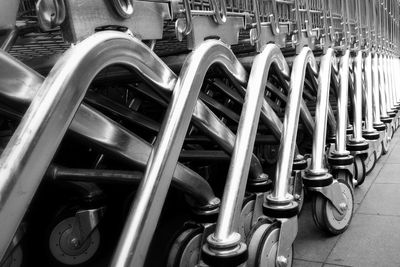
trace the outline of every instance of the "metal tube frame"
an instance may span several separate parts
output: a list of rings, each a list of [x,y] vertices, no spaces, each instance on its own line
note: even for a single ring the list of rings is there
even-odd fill
[[[334,50],[329,47],[321,59],[318,80],[318,88],[317,103],[315,117],[316,124],[313,137],[313,143],[311,167],[307,170],[306,174],[302,179],[309,190],[318,192],[325,196],[332,204],[339,213],[343,212],[340,208],[340,204],[345,201],[343,194],[341,192],[340,186],[337,181],[333,180],[332,175],[328,173],[328,171],[324,164],[326,135],[327,129],[327,108],[329,100],[330,82],[331,75],[334,59]],[[348,77],[348,59],[349,53],[346,58],[342,61],[341,73],[345,70],[347,79]],[[340,123],[347,126],[347,121],[344,117],[339,121],[338,117],[338,124]],[[343,68],[343,62],[345,66],[347,61],[347,68]],[[347,111],[347,106],[345,110]]]
[[[170,104],[167,111],[160,131],[149,160],[142,183],[140,184],[125,225],[123,232],[112,261],[111,266],[143,266],[146,253],[154,232],[171,181],[173,169],[176,164],[195,106],[204,77],[211,65],[216,64],[220,65],[230,78],[244,84],[247,80],[246,72],[230,49],[220,41],[212,40],[207,40],[189,55],[182,68],[180,76],[175,86]]]
[[[73,132],[105,150],[121,157],[141,168],[145,167],[151,152],[152,147],[149,143],[125,129],[121,127],[116,123],[83,102],[79,108],[69,128]],[[21,113],[31,101],[43,82],[44,78],[33,70],[19,62],[10,56],[0,51],[0,64],[5,67],[0,70],[0,95],[12,103],[12,108],[15,108],[15,112]],[[196,205],[195,209],[199,210],[215,209],[218,201],[213,192],[209,184],[199,175],[182,164],[178,163],[174,173],[174,183],[184,192],[188,194]],[[153,79],[158,77],[159,82],[165,88],[173,87],[174,83],[169,86],[167,81],[176,79],[175,74],[170,71],[167,67],[160,64],[158,68],[163,68],[164,77],[159,77],[156,73],[152,74]],[[143,50],[139,52],[145,63],[154,57],[150,50]],[[161,78],[165,79],[163,82]]]
[[[286,76],[288,74],[285,60],[279,48],[276,45],[270,44],[265,46],[262,52],[255,57],[253,63],[246,91],[245,99],[239,124],[235,147],[228,173],[221,205],[221,209],[216,226],[215,232],[207,237],[207,243],[203,248],[203,252],[217,256],[222,256],[226,257],[227,254],[234,253],[246,247],[245,243],[240,243],[241,237],[238,231],[238,226],[245,190],[249,156],[253,148],[259,120],[264,100],[264,94],[270,66],[274,63]],[[290,178],[286,176],[278,178],[276,184],[282,180],[287,184]],[[289,161],[285,169],[290,170],[292,165]],[[283,128],[283,135],[285,132],[285,128]],[[286,192],[289,187],[286,186]]]
[[[358,51],[356,56],[354,60],[354,77],[355,85],[352,90],[353,100],[353,138],[349,139],[350,145],[365,146],[366,142],[362,134],[362,106],[363,102],[362,95],[362,73],[363,53],[362,51]]]
[[[144,76],[152,74],[147,67],[147,62],[140,62],[141,56],[138,52],[145,48],[144,44],[127,34],[113,31],[103,31],[95,34],[65,53],[53,68],[49,75],[36,94],[29,108],[4,151],[0,159],[0,196],[0,220],[2,224],[0,251],[0,257],[4,255],[5,251],[25,213],[34,194],[57,148],[69,126],[91,82],[99,71],[110,65],[117,64],[122,64],[137,70]],[[84,77],[80,74],[84,72]]]

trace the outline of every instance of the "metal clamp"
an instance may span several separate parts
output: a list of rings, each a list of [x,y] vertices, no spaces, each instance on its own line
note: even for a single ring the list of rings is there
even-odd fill
[[[257,41],[259,41],[261,34],[261,21],[259,9],[258,0],[253,0],[253,4],[254,14],[256,21],[256,31],[252,30],[251,32],[250,30],[250,41],[253,46]]]
[[[189,0],[183,0],[184,10],[180,11],[185,13],[185,19],[177,19],[175,23],[175,30],[176,36],[179,41],[182,41],[184,36],[187,36],[192,30],[192,16],[191,11],[190,4]]]
[[[133,4],[133,0],[112,0],[112,3],[115,9],[115,10],[119,16],[125,19],[129,18],[133,15],[134,11]]]
[[[38,23],[41,29],[47,31],[55,28],[56,27],[61,25],[65,19],[66,15],[66,10],[65,5],[63,0],[39,0],[36,4],[36,11],[38,19]]]
[[[279,16],[277,8],[276,0],[272,0],[271,2],[272,6],[272,13],[274,13],[270,15],[271,27],[272,31],[274,35],[278,35],[280,33],[279,20]]]

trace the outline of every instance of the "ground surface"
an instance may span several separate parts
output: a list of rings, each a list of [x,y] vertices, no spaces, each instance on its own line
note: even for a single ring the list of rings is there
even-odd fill
[[[310,201],[306,201],[304,208],[299,219],[299,231],[295,244],[294,267],[365,266],[400,266],[400,140],[400,133],[396,132],[390,144],[390,150],[388,154],[382,156],[373,170],[366,178],[365,183],[355,190],[355,212],[352,223],[347,231],[339,236],[328,236],[317,229],[313,222]]]

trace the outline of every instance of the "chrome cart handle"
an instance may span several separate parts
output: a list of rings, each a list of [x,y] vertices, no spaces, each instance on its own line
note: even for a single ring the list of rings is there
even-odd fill
[[[38,23],[41,29],[45,30],[45,31],[53,29],[61,24],[64,20],[66,16],[65,4],[63,0],[39,0],[36,4],[36,10],[38,18]]]

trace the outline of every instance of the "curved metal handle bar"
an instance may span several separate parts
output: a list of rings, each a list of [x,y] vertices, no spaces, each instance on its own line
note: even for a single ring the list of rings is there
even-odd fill
[[[389,76],[391,80],[391,86],[392,98],[393,104],[392,104],[394,107],[398,105],[397,101],[397,97],[395,87],[396,87],[395,78],[394,76],[396,75],[393,71],[394,66],[393,63],[394,58],[391,56],[389,59],[388,66]]]
[[[393,67],[392,63],[393,59],[393,56],[389,56],[387,65],[388,63],[387,69],[388,67],[388,73],[391,85],[392,101],[392,105],[394,110],[397,105],[396,95],[395,92],[395,88],[394,75],[392,67]]]
[[[365,108],[366,112],[365,117],[365,130],[368,132],[372,132],[376,130],[373,127],[373,95],[372,91],[373,87],[372,80],[372,57],[371,53],[368,53],[365,59],[365,83],[366,87],[364,91],[365,93]]]
[[[22,218],[59,144],[79,106],[90,83],[99,71],[110,65],[116,64],[123,65],[139,71],[143,77],[152,77],[161,85],[169,87],[170,80],[163,81],[164,77],[162,71],[157,75],[151,68],[152,64],[157,66],[156,61],[143,61],[142,53],[149,49],[139,41],[123,33],[110,31],[103,31],[95,34],[66,52],[56,64],[36,94],[28,110],[0,158],[0,216],[3,231],[0,232],[0,238],[3,242],[0,246],[0,256],[4,255],[6,248]]]
[[[381,98],[380,93],[379,75],[378,58],[379,56],[376,52],[375,54],[372,61],[372,65],[373,71],[372,70],[373,76],[373,112],[374,124],[377,125],[382,125],[381,119],[380,98]]]
[[[70,127],[71,130],[88,139],[105,149],[125,158],[144,168],[150,155],[151,145],[137,137],[133,134],[123,129],[117,124],[109,120],[103,115],[84,103],[81,105],[85,107],[86,113],[93,113],[84,115],[85,120],[79,120],[82,107],[80,107]],[[26,106],[30,103],[43,81],[43,77],[8,54],[0,51],[0,63],[4,68],[0,68],[0,95],[13,103],[12,107],[21,112],[26,110]],[[173,179],[173,183],[194,200],[194,203],[200,205],[200,208],[215,204],[215,196],[206,181],[196,173],[178,162]],[[230,154],[233,150],[234,141],[236,137],[213,113],[202,101],[198,100],[193,117],[194,123],[219,144]],[[253,155],[251,167],[252,177],[258,178],[262,172],[262,167],[257,157]],[[177,78],[173,72],[167,68],[163,70],[165,80],[169,81]],[[108,129],[109,135],[103,136],[104,131],[100,129]],[[170,93],[174,88],[166,88],[169,86],[164,86]],[[198,190],[191,194],[194,185]],[[151,59],[151,54],[146,56]],[[118,141],[118,139],[123,140],[125,142]]]
[[[187,57],[173,92],[172,98],[156,142],[148,163],[143,180],[139,187],[129,215],[126,222],[122,235],[112,262],[111,266],[143,266],[146,253],[154,232],[170,183],[173,169],[176,164],[194,109],[206,73],[212,65],[217,64],[232,78],[243,84],[247,81],[247,74],[230,49],[220,41],[214,40],[208,40],[203,43]]]
[[[269,127],[275,137],[280,140],[282,135],[283,125],[281,120],[270,106],[266,100],[264,99],[262,103],[261,115],[260,119],[263,123]],[[301,114],[304,124],[305,122],[306,127],[312,135],[314,127],[314,121],[303,99],[301,102]],[[283,84],[287,82],[284,77],[289,77],[290,70],[286,60],[282,59],[284,60],[279,60],[279,62],[276,66],[282,75],[278,77]],[[246,90],[242,87],[237,88],[240,90],[242,95],[246,95]],[[248,60],[242,60],[246,65]],[[276,64],[278,61],[271,63]],[[296,147],[296,149],[296,155],[298,152]]]
[[[224,150],[230,154],[232,154],[234,147],[236,136],[226,125],[222,123],[218,117],[205,105],[202,101],[198,100],[195,107],[193,115],[193,121],[194,125],[204,132],[219,144]],[[252,157],[250,170],[253,177],[257,179],[263,173],[263,169],[260,162],[258,158],[253,154]]]
[[[315,125],[313,137],[312,159],[311,166],[309,171],[314,174],[323,174],[327,173],[327,169],[325,168],[323,160],[325,155],[325,147],[327,123],[327,107],[329,98],[330,86],[330,82],[332,67],[334,60],[334,51],[332,48],[328,48],[326,53],[321,59],[319,72],[318,79],[318,88],[316,108],[315,115]]]
[[[397,104],[398,106],[399,102],[398,82],[398,78],[395,71],[396,70],[398,69],[397,62],[397,58],[395,57],[393,57],[391,61],[391,75],[393,79],[393,83],[394,87],[393,87],[395,99],[394,99],[396,104]]]
[[[335,115],[332,107],[329,102],[328,105],[328,127],[331,127],[328,129],[332,132],[329,133],[334,133],[336,129],[337,125]]]
[[[328,133],[335,135],[337,124],[334,112],[330,103],[328,103],[328,129],[330,132]],[[337,94],[336,92],[339,91],[340,84],[337,75],[339,70],[335,69],[335,63],[332,68],[331,75],[331,84],[333,84],[335,91],[335,94]]]
[[[386,103],[386,109],[387,113],[391,112],[392,111],[391,104],[391,99],[390,90],[390,86],[388,78],[386,65],[387,57],[386,53],[382,55],[381,60],[381,72],[384,82],[384,88]]]
[[[145,168],[152,148],[150,144],[133,134],[91,107],[82,102],[69,128],[72,131],[105,150],[113,153],[140,167]],[[43,82],[44,78],[33,70],[13,58],[7,54],[0,51],[0,63],[4,68],[0,68],[0,94],[2,98],[6,98],[8,103],[11,103],[16,112],[24,112]],[[195,204],[199,204],[199,208],[215,204],[215,196],[209,184],[200,175],[183,165],[178,163],[174,173],[173,184],[193,199]]]
[[[208,238],[212,240],[209,244],[212,248],[217,243],[230,243],[240,241],[236,238],[240,236],[236,228],[240,215],[241,206],[243,201],[249,168],[250,157],[252,153],[263,101],[269,69],[273,63],[279,66],[280,69],[284,69],[283,64],[285,60],[280,50],[276,45],[268,44],[254,59],[246,91],[245,99],[238,127],[237,136],[235,142],[234,150],[229,169],[225,186],[218,219],[215,232]]]
[[[304,124],[311,135],[313,133],[314,127],[314,120],[303,98],[301,101],[300,114]],[[287,80],[284,76],[289,77],[290,70],[286,60],[285,60],[280,67],[278,65],[278,68],[282,75],[278,75],[278,79],[282,82],[282,84],[286,83],[287,90],[289,90],[289,86],[287,83],[288,78]],[[318,73],[315,73],[315,69],[309,68],[307,70],[308,72],[309,70],[311,75],[315,75]],[[282,123],[280,123],[280,129],[279,136],[275,136],[279,139],[281,138],[282,128]],[[260,118],[263,120],[264,115]]]
[[[290,82],[290,86],[284,118],[283,129],[278,155],[278,159],[276,171],[276,179],[275,186],[272,192],[268,197],[268,199],[272,199],[279,202],[286,203],[292,200],[293,196],[288,194],[288,181],[291,174],[291,167],[293,164],[293,159],[296,142],[301,103],[307,67],[310,66],[315,73],[318,69],[312,50],[305,46],[301,51],[299,55],[295,57],[293,64]]]
[[[261,121],[268,126],[271,130],[274,136],[278,139],[280,139],[282,134],[283,125],[280,119],[275,112],[270,106],[266,100],[264,99],[262,103],[261,118],[260,116]],[[290,70],[286,60],[285,61],[283,57],[283,60],[279,60],[279,62],[280,63],[276,65],[279,70],[282,74],[284,76],[289,77]],[[238,89],[242,95],[246,95],[246,89],[243,87],[238,87]],[[241,60],[245,64],[249,64],[246,58],[245,60]],[[274,64],[278,61],[271,63]],[[253,58],[251,58],[251,61],[253,61]],[[283,81],[281,82],[285,82],[287,81]]]
[[[389,55],[386,55],[384,61],[384,68],[386,79],[386,89],[389,102],[388,107],[388,109],[392,110],[396,109],[394,107],[394,103],[393,98],[394,100],[393,93],[392,87],[393,89],[392,80],[390,74],[389,63],[390,59]]]
[[[387,110],[388,112],[387,106],[386,93],[385,91],[386,87],[384,71],[383,66],[383,55],[379,55],[378,53],[378,64],[379,68],[378,72],[379,76],[379,87],[380,111],[381,117],[387,118],[388,117]]]
[[[346,50],[343,56],[341,57],[340,62],[339,72],[340,78],[340,87],[338,92],[337,103],[338,101],[337,108],[338,112],[337,117],[336,140],[336,146],[335,155],[341,156],[345,156],[349,155],[349,151],[346,150],[346,140],[347,136],[346,134],[348,123],[348,92],[350,64],[350,51]]]
[[[306,104],[304,100],[302,99],[301,101],[300,114],[303,122],[308,132],[312,135],[314,131],[315,125],[314,119]],[[309,63],[307,66],[307,72],[305,73],[308,73],[310,78],[313,79],[312,84],[318,84],[317,79],[316,77],[318,73],[316,68],[311,66]]]
[[[354,66],[355,86],[353,92],[353,127],[354,135],[351,141],[358,142],[363,142],[365,141],[362,135],[362,90],[363,92],[362,85],[362,70],[363,52],[359,50],[354,61]]]

